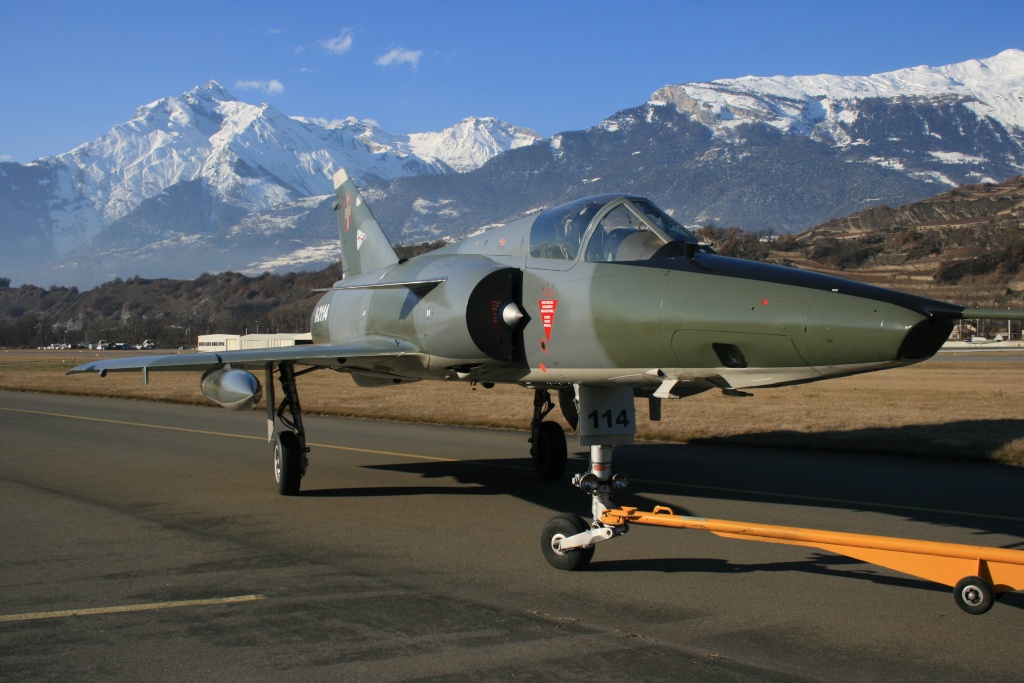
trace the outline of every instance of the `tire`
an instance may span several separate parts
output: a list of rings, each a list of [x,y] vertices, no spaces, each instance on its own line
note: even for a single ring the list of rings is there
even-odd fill
[[[565,472],[567,461],[567,450],[566,439],[562,427],[554,422],[546,421],[540,423],[531,451],[534,468],[541,479],[549,481],[560,479]]]
[[[575,571],[585,568],[593,557],[595,550],[595,545],[560,552],[554,549],[553,545],[554,541],[575,535],[590,528],[588,524],[578,515],[568,514],[563,514],[549,520],[543,530],[541,538],[541,547],[544,557],[551,566],[564,571]]]
[[[291,496],[298,495],[303,474],[303,453],[298,435],[290,431],[281,431],[276,434],[273,453],[275,478],[280,495]]]
[[[967,613],[974,615],[980,615],[986,613],[994,603],[994,593],[991,585],[985,580],[977,576],[971,576],[961,579],[954,588],[954,598],[957,606]]]

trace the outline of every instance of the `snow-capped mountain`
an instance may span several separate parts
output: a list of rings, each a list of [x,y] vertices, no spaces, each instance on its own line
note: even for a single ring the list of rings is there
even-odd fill
[[[25,264],[25,256],[37,263],[63,259],[95,238],[101,232],[179,183],[201,182],[206,199],[212,202],[213,225],[195,225],[190,229],[205,232],[211,227],[227,227],[246,215],[305,198],[331,193],[333,172],[344,165],[361,182],[419,174],[472,170],[500,152],[541,140],[539,134],[490,118],[469,118],[442,132],[393,135],[381,130],[375,123],[351,118],[334,121],[286,116],[269,105],[252,105],[236,99],[215,81],[176,97],[168,97],[138,108],[131,120],[113,127],[106,135],[59,156],[41,159],[28,165],[6,164],[0,166],[0,201],[19,208],[21,226],[7,226],[33,242],[35,249],[0,265]]]
[[[577,197],[623,190],[649,196],[687,225],[737,225],[748,230],[797,231],[877,205],[896,206],[929,197],[959,184],[999,181],[1024,173],[1024,50],[1008,50],[990,58],[937,67],[922,66],[864,77],[818,76],[751,77],[662,87],[640,106],[615,113],[589,130],[560,133],[549,140],[493,119],[468,119],[440,133],[390,135],[368,120],[288,117],[268,106],[240,102],[215,83],[141,107],[132,120],[114,127],[106,136],[62,155],[24,165],[0,163],[0,275],[19,281],[90,286],[120,275],[194,277],[202,272],[230,269],[246,272],[321,267],[337,259],[337,236],[329,195],[333,170],[344,165],[357,179],[390,237],[405,243],[456,236]]]
[[[1008,50],[991,58],[938,67],[917,67],[866,77],[815,76],[755,77],[666,86],[653,93],[646,104],[614,114],[589,130],[562,133],[525,149],[508,151],[474,172],[450,178],[416,176],[392,180],[375,205],[378,218],[409,241],[456,234],[578,197],[602,192],[627,191],[649,196],[689,226],[712,224],[791,233],[877,205],[896,206],[926,198],[960,184],[1001,181],[1024,172],[1024,50]],[[515,194],[495,191],[512,180],[517,183]]]
[[[650,105],[671,105],[707,126],[722,141],[734,141],[745,124],[763,124],[788,134],[802,135],[843,150],[858,147],[872,147],[882,140],[864,136],[868,131],[885,134],[887,142],[904,143],[897,126],[882,131],[871,125],[869,102],[879,101],[959,107],[974,114],[979,126],[1002,128],[1019,147],[1024,140],[1024,50],[1006,50],[995,57],[939,67],[920,66],[864,77],[845,77],[829,75],[805,76],[747,77],[664,87],[652,95]],[[931,129],[927,117],[919,122],[923,133],[938,141],[928,152],[938,166],[929,169],[909,168],[909,157],[899,153],[871,156],[867,161],[892,168],[908,169],[910,175],[954,185],[964,181],[945,175],[942,166],[961,166],[989,160],[962,145],[964,131],[957,130],[958,135],[946,136],[942,130]],[[974,172],[976,182],[994,180],[979,169]]]

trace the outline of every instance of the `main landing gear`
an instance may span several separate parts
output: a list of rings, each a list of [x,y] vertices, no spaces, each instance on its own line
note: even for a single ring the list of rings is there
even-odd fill
[[[281,403],[275,408],[273,364],[269,362],[266,366],[266,400],[268,424],[268,438],[273,445],[273,458],[275,478],[279,494],[289,496],[298,495],[302,478],[305,474],[308,466],[307,454],[309,449],[306,445],[304,429],[301,416],[301,408],[295,382],[297,376],[316,369],[312,368],[296,373],[293,363],[279,363],[279,375],[283,396]],[[277,430],[277,423],[283,425],[283,429]]]
[[[564,431],[559,423],[543,420],[555,407],[547,390],[537,388],[534,394],[534,413],[531,425],[530,451],[535,471],[543,480],[557,480],[564,474],[567,462],[567,446]]]

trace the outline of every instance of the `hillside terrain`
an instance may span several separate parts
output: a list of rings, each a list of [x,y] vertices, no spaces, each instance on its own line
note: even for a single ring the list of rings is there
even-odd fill
[[[910,292],[963,305],[1024,308],[1024,188],[1024,175],[1003,182],[961,186],[937,196],[895,208],[878,207],[825,223],[798,235],[781,237],[772,243],[767,259],[801,268],[836,274],[867,283]]]
[[[719,253],[816,271],[970,306],[1024,308],[1024,175],[1004,182],[962,186],[934,197],[895,208],[878,207],[825,223],[797,235],[780,235],[769,231],[745,232],[738,227],[707,226],[699,232]],[[131,278],[117,279],[88,291],[54,285],[47,289],[31,285],[11,288],[7,279],[0,279],[0,347],[30,347],[104,339],[133,343],[152,338],[162,347],[192,346],[198,333],[287,332],[308,332],[309,318],[318,296],[312,291],[341,279],[340,263],[316,272],[278,275],[267,273],[254,277],[231,272],[185,280]],[[443,241],[395,248],[405,258],[443,245]]]

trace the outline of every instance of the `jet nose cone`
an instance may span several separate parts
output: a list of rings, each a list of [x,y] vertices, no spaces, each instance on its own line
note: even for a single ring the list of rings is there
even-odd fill
[[[829,367],[892,362],[903,363],[924,360],[935,354],[949,336],[954,324],[945,314],[945,309],[935,311],[907,308],[896,303],[826,292],[820,292],[807,314],[807,344],[812,357],[812,365]]]
[[[905,336],[899,350],[899,360],[912,361],[918,361],[927,359],[936,354],[948,338],[955,325],[954,320],[930,318],[915,324]]]

